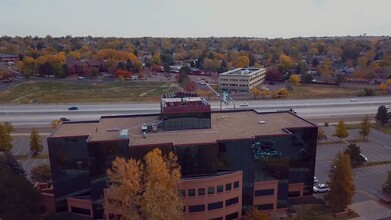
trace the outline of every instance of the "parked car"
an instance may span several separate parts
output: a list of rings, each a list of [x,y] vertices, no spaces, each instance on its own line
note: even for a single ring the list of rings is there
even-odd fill
[[[360,155],[364,160],[366,163],[368,161],[367,157],[363,154],[361,152]]]
[[[318,180],[317,177],[314,176],[314,185],[318,184]]]
[[[74,106],[70,107],[69,106],[68,110],[78,110],[78,107]]]
[[[330,191],[330,187],[326,184],[315,184],[313,187],[313,192],[316,193],[322,193]]]
[[[352,102],[358,102],[358,99],[354,98],[349,100]]]

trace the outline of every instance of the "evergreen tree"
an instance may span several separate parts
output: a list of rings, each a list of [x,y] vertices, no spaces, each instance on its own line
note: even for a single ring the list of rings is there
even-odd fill
[[[38,154],[43,151],[43,146],[41,142],[40,137],[36,129],[34,127],[31,132],[30,139],[30,149],[34,154]]]
[[[8,220],[21,219],[43,219],[40,215],[40,194],[33,186],[23,175],[19,175],[11,170],[7,168],[0,166],[0,219]]]
[[[0,168],[3,168],[9,170],[13,173],[20,175],[25,176],[25,172],[22,166],[17,160],[10,152],[6,152],[4,153],[0,152]]]
[[[349,136],[349,134],[346,128],[345,124],[343,120],[340,120],[337,125],[336,128],[335,134],[332,135],[335,136],[341,139],[340,140],[340,142],[342,138],[345,138]]]
[[[351,203],[355,191],[354,178],[352,172],[352,167],[351,167],[349,155],[340,152],[336,154],[336,159],[333,160],[332,165],[333,169],[330,170],[329,177],[330,181],[329,182],[330,190],[325,196],[326,200],[333,210],[333,211],[337,212],[342,211],[345,207]]]
[[[360,129],[359,134],[365,139],[363,140],[367,140],[370,132],[371,126],[371,122],[369,121],[369,117],[367,114],[362,120],[362,122],[360,124]]]
[[[361,153],[360,147],[355,144],[349,144],[346,149],[344,153],[349,155],[352,168],[357,167],[365,163],[366,162]]]
[[[378,123],[383,126],[388,123],[389,119],[389,115],[386,107],[384,106],[380,106],[378,109],[378,111],[375,117],[377,123]]]

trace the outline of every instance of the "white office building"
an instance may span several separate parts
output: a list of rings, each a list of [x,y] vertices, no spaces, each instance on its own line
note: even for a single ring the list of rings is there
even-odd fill
[[[261,84],[265,81],[266,73],[266,68],[238,68],[233,70],[232,70],[219,74],[219,85],[221,89],[231,92],[236,92],[240,93],[249,92],[252,88],[256,87]]]

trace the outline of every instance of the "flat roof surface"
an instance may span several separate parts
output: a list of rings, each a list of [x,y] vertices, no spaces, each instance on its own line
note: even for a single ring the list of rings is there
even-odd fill
[[[164,143],[172,143],[176,145],[195,143],[210,143],[216,140],[253,138],[255,136],[288,134],[282,128],[305,127],[315,127],[317,126],[294,114],[287,112],[259,113],[251,110],[245,111],[219,112],[212,112],[211,116],[212,124],[211,129],[196,129],[186,130],[164,131],[160,129],[156,132],[148,132],[146,138],[143,138],[141,127],[143,123],[150,124],[159,122],[159,115],[140,116],[106,117],[101,118],[98,122],[62,123],[49,137],[81,136],[86,135],[90,136],[89,141],[99,141],[118,140],[121,129],[128,129],[128,134],[131,139],[131,145],[146,145]],[[261,125],[258,121],[265,121]]]
[[[238,76],[249,76],[262,71],[266,69],[264,68],[236,68],[238,69],[231,70],[220,74],[220,75],[225,76],[231,76],[229,75]]]

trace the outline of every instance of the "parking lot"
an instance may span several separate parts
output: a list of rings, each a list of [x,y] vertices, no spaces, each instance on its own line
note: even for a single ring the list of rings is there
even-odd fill
[[[353,173],[355,178],[356,192],[353,198],[353,203],[370,200],[378,200],[378,196],[383,195],[382,186],[387,176],[387,171],[391,170],[391,164],[362,167],[353,169]],[[361,142],[355,143],[361,148],[361,152],[368,158],[368,162],[391,161],[391,149],[390,136],[374,129],[372,129],[370,133],[368,142]],[[343,143],[322,144],[318,144],[315,172],[315,176],[318,178],[320,183],[324,183],[328,181],[328,175],[332,159],[334,159],[337,152],[344,150],[348,144],[341,142]],[[339,139],[331,135],[336,131],[334,126],[324,128],[329,141],[338,141]],[[346,139],[356,139],[358,136],[358,129],[350,129],[349,132],[350,136]]]
[[[32,158],[32,153],[30,150],[29,142],[30,140],[30,134],[20,133],[21,134],[13,135],[13,147],[11,151],[14,155],[19,157],[24,155],[27,156],[27,159],[18,159],[19,163],[23,166],[28,178],[30,175],[31,169],[41,164],[49,164],[49,159],[47,158],[42,159],[36,158]],[[45,134],[44,135],[40,134],[43,146],[44,146],[43,151],[41,154],[43,156],[48,156],[48,150],[46,138],[49,135]]]

